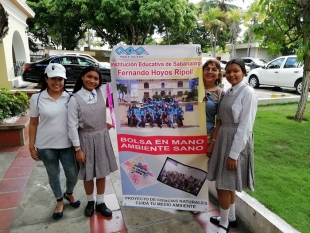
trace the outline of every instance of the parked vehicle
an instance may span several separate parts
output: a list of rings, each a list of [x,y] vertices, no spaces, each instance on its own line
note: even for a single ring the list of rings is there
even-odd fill
[[[220,60],[221,66],[222,69],[225,70],[226,64],[229,62],[226,60]],[[249,66],[245,65],[246,73],[247,74],[248,74],[250,70],[251,70]]]
[[[291,55],[289,56],[284,56],[277,58],[270,62],[265,66],[255,69],[251,70],[248,76],[248,82],[253,88],[257,88],[261,85],[268,85],[278,87],[283,87],[294,88],[298,94],[301,94],[302,87],[303,67],[304,63],[298,61],[296,55]]]
[[[48,57],[38,61],[30,63],[25,63],[23,67],[23,72],[22,76],[24,81],[30,82],[39,83],[41,78],[43,77],[46,66],[50,63],[58,63],[63,65],[66,69],[67,80],[67,84],[74,84],[79,76],[82,70],[86,67],[91,65],[96,66],[100,69],[102,75],[103,83],[109,82],[111,81],[110,66],[105,66],[90,59],[84,56],[74,55],[67,55],[63,54],[61,55],[52,55]]]
[[[96,59],[90,55],[89,54],[77,53],[63,53],[66,55],[70,55],[83,56],[88,58],[99,64],[100,67],[105,67],[110,69],[110,63],[108,62],[101,62]]]
[[[242,57],[241,59],[244,61],[245,65],[249,66],[251,70],[257,68],[261,67],[267,64],[267,63],[264,59],[260,58],[248,57]]]

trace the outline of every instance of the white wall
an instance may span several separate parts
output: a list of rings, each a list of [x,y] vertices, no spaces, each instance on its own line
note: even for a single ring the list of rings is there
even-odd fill
[[[25,20],[29,17],[9,0],[0,0],[1,3],[9,15],[8,17],[9,25],[9,30],[7,36],[3,40],[3,49],[0,50],[0,56],[1,58],[0,63],[0,67],[6,67],[6,69],[1,69],[0,74],[0,86],[2,85],[7,86],[7,81],[13,81],[15,77],[14,73],[13,60],[14,55],[12,54],[14,49],[16,61],[21,61],[30,62],[30,55],[28,43],[28,37],[26,31],[27,25]],[[31,9],[26,8],[31,11],[30,13],[34,14]],[[25,2],[21,2],[22,5],[26,4]]]

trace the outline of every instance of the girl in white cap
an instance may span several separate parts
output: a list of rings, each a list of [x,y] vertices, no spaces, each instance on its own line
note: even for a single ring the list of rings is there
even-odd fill
[[[84,186],[88,202],[84,212],[85,216],[89,217],[93,215],[95,207],[94,185],[96,185],[97,194],[96,197],[96,210],[100,212],[103,216],[108,217],[112,216],[112,212],[106,205],[104,200],[106,175],[107,176],[118,168],[108,130],[113,126],[106,122],[106,106],[108,93],[107,92],[106,85],[102,85],[102,79],[100,70],[96,67],[92,66],[87,66],[82,72],[80,76],[77,80],[73,91],[73,95],[70,100],[68,106],[68,118],[69,136],[75,148],[76,154],[76,158],[80,165],[78,179],[84,180]],[[94,177],[97,180],[94,182]]]
[[[48,176],[50,186],[57,201],[56,207],[52,216],[55,219],[60,219],[63,215],[63,209],[64,207],[63,198],[69,201],[70,205],[75,208],[80,207],[80,201],[73,196],[73,190],[77,182],[77,169],[74,151],[70,140],[68,136],[67,127],[67,103],[71,95],[64,90],[66,75],[66,70],[62,65],[51,63],[46,67],[44,76],[42,80],[42,87],[39,93],[32,95],[30,99],[30,114],[29,139],[29,148],[32,158],[37,161],[42,160],[45,166]],[[60,166],[59,162],[61,162],[66,178],[66,192],[62,193],[60,178]]]

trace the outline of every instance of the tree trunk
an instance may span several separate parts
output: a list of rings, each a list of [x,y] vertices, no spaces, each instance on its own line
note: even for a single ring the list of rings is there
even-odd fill
[[[310,56],[308,55],[306,55],[305,63],[304,68],[304,73],[302,81],[302,91],[296,114],[294,118],[296,121],[301,122],[302,122],[303,116],[306,106],[308,98],[309,88],[310,72],[309,70],[305,70],[307,69],[307,65],[305,64],[310,64]]]
[[[235,42],[232,38],[232,43],[231,44],[232,48],[231,59],[236,58],[236,53]]]
[[[309,51],[305,51],[303,55],[304,64],[304,68],[302,82],[302,90],[301,95],[296,114],[294,118],[297,122],[302,122],[303,116],[306,106],[308,98],[309,89],[310,71],[310,56],[308,52]],[[303,25],[303,46],[307,48],[309,48],[309,38],[307,25]],[[310,9],[309,5],[304,6],[303,14],[303,18],[304,22],[308,22],[310,17],[309,18],[309,13]]]
[[[168,45],[170,45],[170,40],[168,28],[166,26],[165,31],[166,29],[166,34],[168,42]]]

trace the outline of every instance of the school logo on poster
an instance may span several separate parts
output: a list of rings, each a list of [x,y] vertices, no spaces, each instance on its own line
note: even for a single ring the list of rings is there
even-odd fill
[[[149,53],[145,50],[143,46],[141,46],[136,49],[135,49],[131,46],[127,48],[123,48],[123,46],[119,46],[119,47],[115,49],[115,52],[119,55],[123,54],[126,55],[139,55],[143,54],[145,55],[149,55]]]

